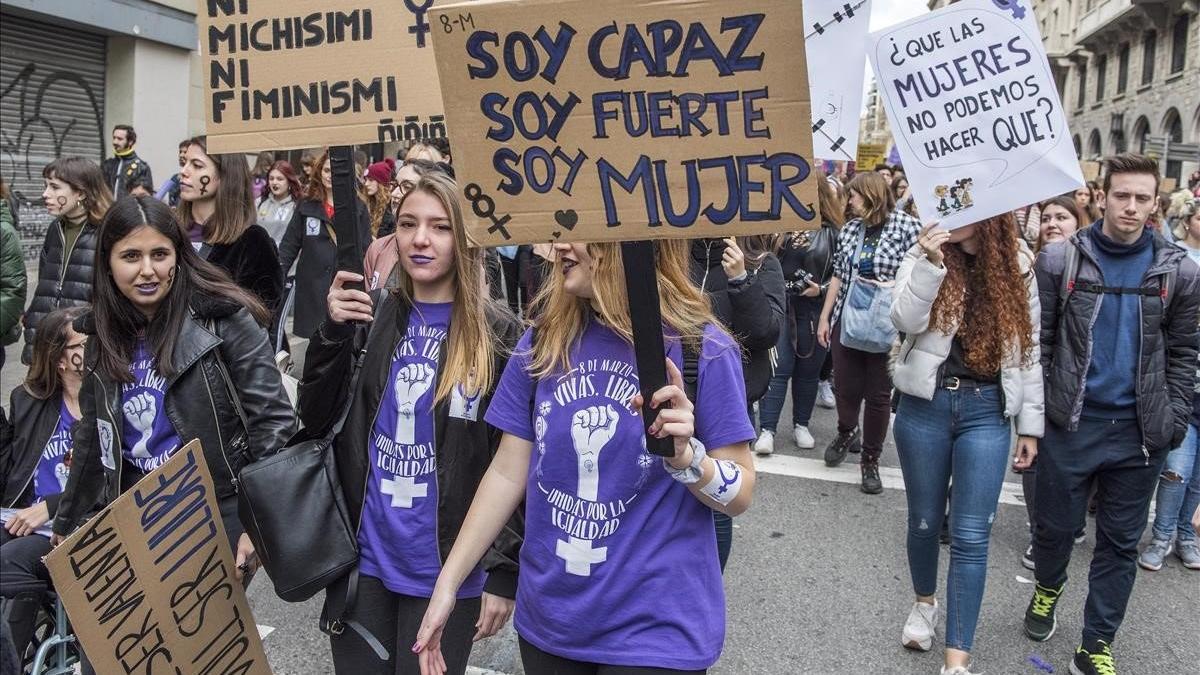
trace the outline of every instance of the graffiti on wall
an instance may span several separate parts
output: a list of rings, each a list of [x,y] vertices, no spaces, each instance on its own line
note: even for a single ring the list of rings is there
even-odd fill
[[[18,221],[23,251],[27,260],[36,257],[51,219],[42,204],[42,169],[48,162],[65,155],[83,155],[98,162],[104,155],[103,109],[97,94],[80,74],[61,70],[49,71],[30,61],[8,82],[0,82],[0,102],[4,114],[0,128],[0,172],[11,192]],[[84,117],[75,116],[60,108],[56,109],[54,102],[68,96],[78,99],[81,93],[91,105]]]

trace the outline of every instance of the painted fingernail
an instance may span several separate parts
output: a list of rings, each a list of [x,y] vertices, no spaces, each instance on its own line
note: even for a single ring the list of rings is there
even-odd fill
[[[411,649],[413,653],[419,653],[421,650],[422,646],[420,642],[419,641],[414,643]]]

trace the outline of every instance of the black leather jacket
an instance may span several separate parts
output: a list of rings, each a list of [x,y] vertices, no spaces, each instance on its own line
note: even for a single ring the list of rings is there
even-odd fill
[[[23,385],[19,385],[10,392],[10,407],[14,432],[10,441],[0,448],[0,478],[3,488],[0,506],[7,508],[23,508],[31,505],[33,498],[33,478],[42,452],[58,424],[62,400],[61,396],[55,395],[47,399],[39,399],[32,396]],[[61,494],[48,496],[46,502],[50,519],[55,517]]]
[[[172,359],[176,374],[168,378],[164,400],[167,415],[183,444],[199,438],[213,479],[217,500],[231,497],[237,493],[236,475],[245,465],[281,450],[296,430],[296,418],[288,402],[266,332],[244,308],[224,298],[193,297],[191,315],[184,320]],[[100,439],[98,422],[105,422],[118,435],[122,427],[120,383],[113,382],[89,367],[80,395],[81,420],[75,429],[71,474],[54,523],[54,532],[67,535],[91,515],[94,504],[108,504],[121,494],[123,465],[120,438],[107,433]],[[248,420],[243,424],[226,381],[219,370],[218,355],[227,372]],[[91,336],[97,331],[90,311],[77,319],[74,330]],[[94,364],[99,340],[89,340],[84,363]]]
[[[32,348],[35,331],[43,318],[56,309],[83,305],[91,302],[95,255],[98,245],[97,236],[98,224],[84,223],[70,251],[65,250],[65,239],[61,219],[57,219],[49,226],[39,257],[38,279],[31,302],[24,315],[25,343],[22,354],[22,362],[29,365],[32,355]]]
[[[365,346],[366,353],[348,417],[334,444],[337,470],[353,522],[360,526],[366,483],[370,475],[368,441],[390,374],[392,357],[407,330],[410,307],[390,293],[379,307]],[[458,488],[440,490],[437,511],[438,546],[442,562],[448,556],[466,516],[476,490],[494,456],[502,434],[483,420],[493,392],[489,390],[483,397],[477,421],[449,417],[448,403],[438,404],[434,417],[437,484]],[[309,342],[299,394],[300,415],[307,435],[317,437],[328,432],[345,405],[359,333],[349,324],[335,324],[327,319]],[[523,520],[518,511],[496,541],[484,562],[488,575],[484,590],[490,594],[515,598],[519,550],[523,535]],[[500,339],[493,352],[495,379],[499,378],[520,335],[521,325],[504,307],[488,303],[489,320]],[[449,350],[441,349],[442,358]]]
[[[1156,234],[1153,242],[1154,257],[1141,286],[1152,293],[1142,296],[1137,392],[1138,420],[1146,453],[1164,452],[1181,444],[1191,412],[1197,360],[1200,308],[1200,272],[1182,249],[1169,243]],[[1102,295],[1082,292],[1071,292],[1064,304],[1060,298],[1067,246],[1078,247],[1080,254],[1076,282],[1104,285],[1091,238],[1083,229],[1066,241],[1047,246],[1040,254],[1036,266],[1041,308],[1041,356],[1045,377],[1045,412],[1048,419],[1064,429],[1075,431],[1084,406],[1085,382],[1090,363],[1093,331],[1107,328],[1096,324]],[[1167,312],[1159,295],[1162,280],[1171,268],[1178,269]]]

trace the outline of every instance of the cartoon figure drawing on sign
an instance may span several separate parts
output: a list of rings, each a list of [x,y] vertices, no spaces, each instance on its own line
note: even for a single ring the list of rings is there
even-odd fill
[[[970,208],[973,204],[969,191],[973,186],[973,181],[970,177],[957,180],[957,185],[959,189],[959,198],[962,204],[963,208]]]
[[[943,185],[939,185],[934,188],[934,193],[939,201],[937,208],[939,215],[944,216],[951,214],[951,209],[948,205],[946,200],[949,190],[947,186]]]
[[[952,210],[956,212],[962,210],[963,206],[959,198],[959,187],[956,185],[949,187],[949,194],[951,203],[950,206]]]

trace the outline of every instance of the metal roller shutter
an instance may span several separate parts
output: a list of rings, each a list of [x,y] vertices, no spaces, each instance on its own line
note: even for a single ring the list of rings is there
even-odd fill
[[[43,167],[55,158],[75,155],[102,162],[108,138],[103,128],[106,54],[106,40],[104,36],[47,24],[4,12],[0,17],[0,172],[19,206],[19,228],[26,259],[35,258],[51,219],[41,202]]]

